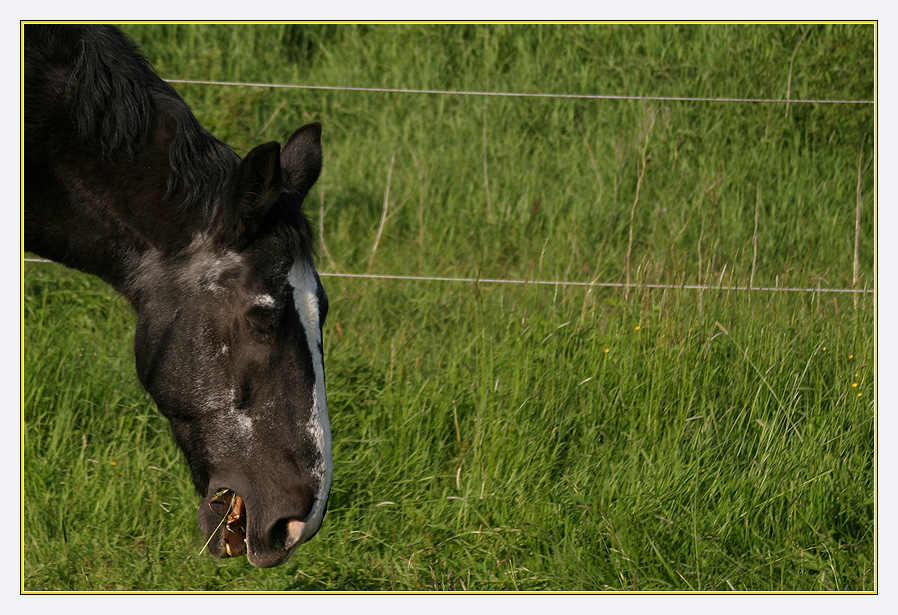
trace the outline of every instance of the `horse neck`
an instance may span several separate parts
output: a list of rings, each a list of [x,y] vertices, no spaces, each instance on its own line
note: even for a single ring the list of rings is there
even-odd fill
[[[94,152],[73,150],[70,156],[61,157],[50,164],[28,166],[29,179],[26,183],[25,248],[40,255],[101,278],[129,298],[130,281],[135,270],[150,252],[157,258],[176,254],[188,245],[205,222],[202,207],[182,207],[185,195],[181,190],[169,195],[167,187],[169,167],[166,148],[149,147],[132,161],[109,161]]]

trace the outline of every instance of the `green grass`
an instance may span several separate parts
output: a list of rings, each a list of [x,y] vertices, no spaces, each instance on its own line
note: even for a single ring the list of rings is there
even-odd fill
[[[137,382],[131,352],[134,318],[125,301],[97,280],[53,265],[26,263],[24,277],[23,587],[27,590],[537,590],[874,591],[875,299],[869,295],[532,286],[323,278],[332,302],[325,337],[336,474],[328,515],[321,533],[277,570],[255,570],[244,560],[217,561],[203,554],[190,478],[166,424]],[[318,248],[321,271],[648,283],[850,288],[874,287],[873,115],[871,105],[554,100],[283,90],[178,84],[177,88],[207,128],[239,149],[286,137],[299,124],[318,118],[324,124],[325,170],[306,207],[324,241]],[[873,99],[873,28],[867,25],[645,26],[220,26],[128,25],[162,77],[457,90],[781,98]],[[389,189],[384,233],[374,246]],[[861,204],[856,262],[854,255],[858,194]]]

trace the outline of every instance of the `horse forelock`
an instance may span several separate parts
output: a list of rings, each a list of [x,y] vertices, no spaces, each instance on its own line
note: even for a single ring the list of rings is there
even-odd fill
[[[181,207],[189,208],[197,206],[204,207],[208,219],[214,214],[213,209],[221,196],[225,194],[239,162],[239,157],[226,145],[202,128],[189,109],[178,97],[173,106],[176,127],[169,151],[169,161],[171,168],[167,189],[168,197],[181,190],[186,194]]]

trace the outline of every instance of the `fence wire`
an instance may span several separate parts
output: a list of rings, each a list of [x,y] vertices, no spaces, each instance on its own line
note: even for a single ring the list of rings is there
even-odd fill
[[[875,104],[874,100],[765,98],[657,96],[639,95],[542,93],[504,92],[340,86],[183,79],[165,79],[167,83],[223,86],[355,92],[466,96],[565,99],[725,103],[810,104],[840,104],[863,105]],[[320,277],[391,280],[415,282],[433,282],[483,284],[502,284],[568,287],[610,288],[715,291],[737,291],[855,294],[874,294],[874,289],[731,286],[721,286],[686,284],[626,283],[590,281],[506,279],[494,278],[433,276],[419,276],[390,274],[319,272]],[[24,262],[49,263],[54,261],[37,258],[23,258]]]
[[[536,93],[421,89],[315,85],[297,84],[280,84],[270,83],[179,79],[166,79],[167,83],[248,87],[336,91],[379,93],[423,94],[438,95],[533,98],[651,101],[674,102],[755,103],[798,104],[858,104],[862,105],[875,104],[873,100],[799,99],[700,97],[656,96],[638,95],[594,94]]]
[[[640,283],[626,283],[587,281],[509,279],[478,277],[420,276],[389,274],[330,272],[318,272],[319,276],[326,277],[357,279],[392,280],[414,282],[438,282],[480,284],[498,284],[573,287],[644,289],[715,291],[799,292],[812,293],[872,294],[875,290],[867,289],[778,287],[711,285]],[[51,260],[36,258],[23,258],[24,262],[45,263],[55,263]]]

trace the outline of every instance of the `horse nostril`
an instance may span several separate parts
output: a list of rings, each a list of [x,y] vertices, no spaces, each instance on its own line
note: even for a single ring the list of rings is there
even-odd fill
[[[285,549],[289,549],[297,545],[302,541],[303,533],[307,523],[295,518],[289,519],[280,519],[272,528],[270,537],[273,544],[283,544]]]
[[[306,525],[305,523],[297,519],[293,519],[287,522],[287,535],[286,546],[289,548],[299,543]]]

